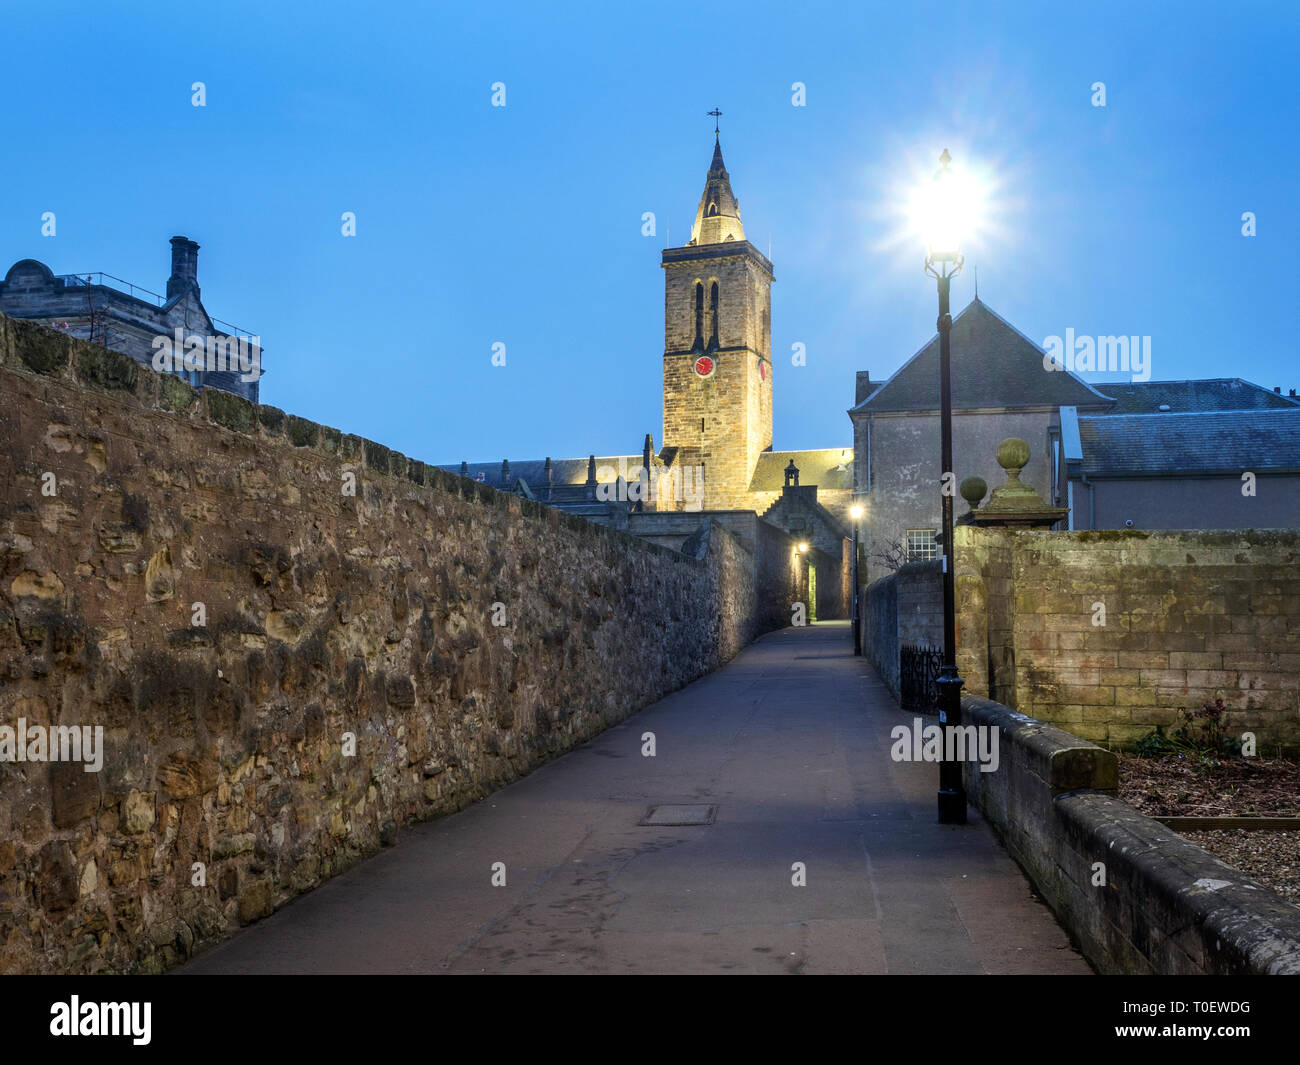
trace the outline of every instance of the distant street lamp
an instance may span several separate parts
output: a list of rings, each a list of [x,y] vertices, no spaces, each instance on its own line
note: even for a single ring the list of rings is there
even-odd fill
[[[930,194],[926,214],[926,272],[937,280],[939,308],[937,325],[940,342],[941,441],[941,482],[944,626],[942,670],[938,679],[940,720],[945,736],[954,735],[949,728],[961,726],[961,690],[963,683],[956,668],[953,518],[952,419],[950,368],[950,282],[960,271],[965,260],[961,252],[962,203],[949,166],[951,158],[946,148]],[[940,762],[940,778],[937,798],[939,824],[965,824],[967,819],[961,762],[945,759]]]
[[[861,504],[853,504],[850,508],[850,515],[853,521],[852,556],[852,570],[851,574],[852,584],[851,611],[852,637],[855,655],[861,655],[860,630],[859,582],[859,528],[864,509]]]

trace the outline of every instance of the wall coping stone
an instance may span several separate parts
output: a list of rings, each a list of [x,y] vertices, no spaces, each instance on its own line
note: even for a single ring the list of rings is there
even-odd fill
[[[1103,973],[1300,974],[1300,909],[1117,798],[1118,768],[1114,754],[1051,725],[979,696],[962,698],[963,723],[999,728],[999,769],[983,775],[977,765],[967,764],[965,776],[970,796],[1091,963]],[[1090,885],[1096,862],[1104,863],[1106,884]]]

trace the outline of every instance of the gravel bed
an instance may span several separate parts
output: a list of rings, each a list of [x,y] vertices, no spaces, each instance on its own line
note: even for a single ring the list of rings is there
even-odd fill
[[[1300,906],[1300,831],[1239,831],[1201,831],[1180,833],[1184,838],[1207,851],[1226,864],[1240,870],[1256,881],[1269,887],[1293,905]]]
[[[1300,763],[1286,759],[1226,758],[1217,766],[1207,765],[1197,759],[1168,755],[1151,758],[1120,754],[1120,798],[1148,816],[1300,816]],[[1215,830],[1179,833],[1186,839],[1279,894],[1289,902],[1300,907],[1300,831]]]

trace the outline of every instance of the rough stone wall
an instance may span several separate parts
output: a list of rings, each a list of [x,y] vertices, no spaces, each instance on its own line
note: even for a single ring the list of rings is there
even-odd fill
[[[897,699],[900,695],[900,651],[903,644],[943,647],[943,598],[941,565],[937,560],[907,564],[888,576],[873,581],[864,591],[862,636],[865,653],[886,685]]]
[[[87,774],[78,762],[0,761],[0,971],[161,970],[322,882],[393,838],[400,825],[460,808],[724,662],[771,619],[758,616],[753,555],[725,530],[710,524],[691,558],[446,473],[379,445],[213,389],[203,391],[50,329],[0,318],[0,724],[103,726],[103,770]]]
[[[861,621],[864,652],[887,687],[897,699],[900,694],[900,665],[898,631],[898,577],[896,573],[878,579],[867,587],[861,601]]]
[[[1229,733],[1255,732],[1261,754],[1300,750],[1300,532],[1043,532],[962,528],[957,530],[959,661],[969,694],[987,695],[990,671],[974,668],[982,657],[993,665],[993,687],[1000,701],[1087,739],[1114,745],[1129,745],[1157,727],[1177,724],[1179,707],[1193,710],[1222,697]],[[987,615],[985,646],[978,646],[981,612]]]

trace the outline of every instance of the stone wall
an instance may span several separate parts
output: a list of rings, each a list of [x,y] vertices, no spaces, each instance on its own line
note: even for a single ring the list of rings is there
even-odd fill
[[[904,643],[943,647],[943,599],[941,562],[928,561],[907,564],[888,576],[873,581],[863,592],[861,633],[864,653],[895,698],[900,697],[900,648]]]
[[[0,725],[103,727],[103,769],[88,773],[79,762],[0,761],[0,971],[81,972],[164,969],[392,842],[402,825],[463,807],[727,660],[775,617],[761,611],[756,590],[763,562],[728,532],[710,523],[686,556],[444,472],[376,444],[213,389],[200,392],[122,356],[23,321],[0,321]]]
[[[1123,746],[1178,720],[1178,711],[1222,698],[1228,710],[1227,727],[1234,736],[1248,730],[1257,734],[1259,754],[1300,751],[1300,532],[1047,532],[957,528],[958,665],[968,693],[985,695],[1090,740]]]
[[[1300,910],[1115,797],[1119,771],[1114,755],[1065,731],[981,697],[963,698],[963,724],[995,731],[998,747],[997,769],[988,773],[968,761],[963,772],[966,791],[1091,963],[1103,974],[1265,975],[1300,974]]]

